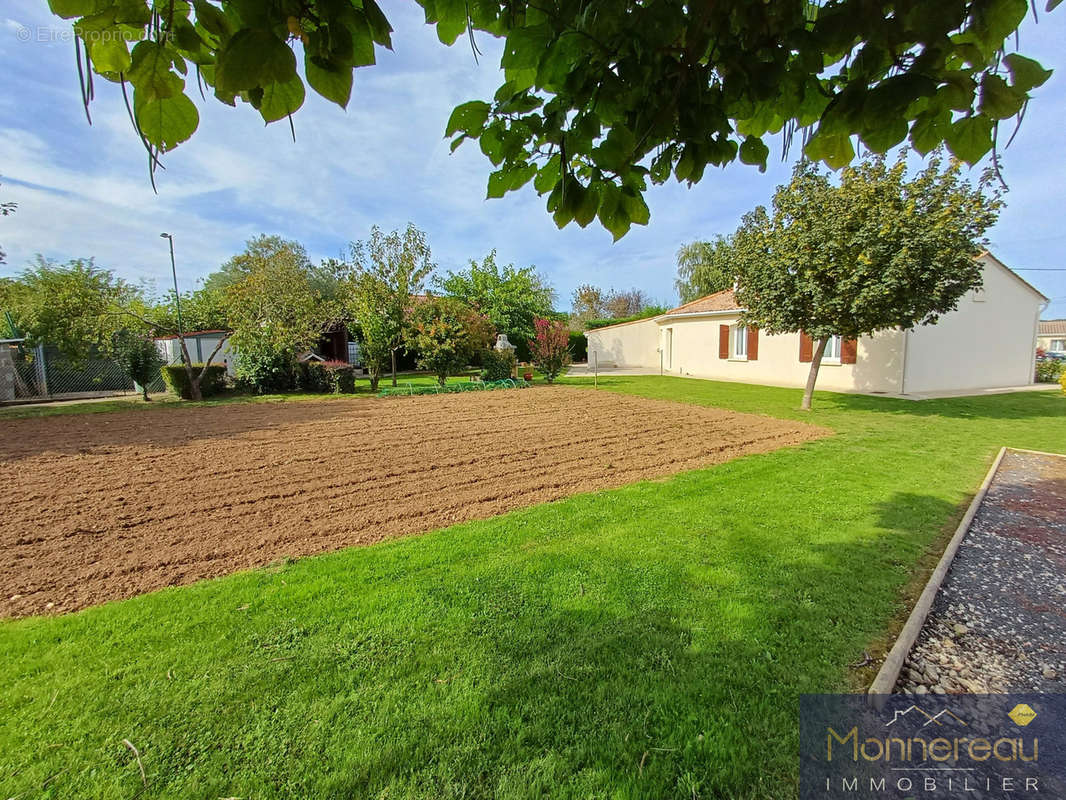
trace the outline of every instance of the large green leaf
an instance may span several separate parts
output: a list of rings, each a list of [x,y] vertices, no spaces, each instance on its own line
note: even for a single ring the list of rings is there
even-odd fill
[[[303,83],[298,75],[294,75],[290,80],[283,82],[275,82],[263,87],[263,93],[259,108],[260,113],[264,120],[268,123],[282,119],[298,110],[303,104],[305,97],[305,89]]]
[[[171,71],[172,60],[164,45],[149,41],[142,41],[135,46],[132,53],[131,64],[125,76],[134,85],[137,95],[144,101],[154,98],[168,97],[180,92],[184,85],[182,80]]]
[[[216,88],[223,92],[238,92],[277,83],[286,84],[296,75],[296,64],[295,55],[288,45],[266,30],[246,29],[236,33],[219,53],[216,71]]]
[[[92,15],[103,11],[113,6],[113,0],[47,0],[52,13],[64,18],[74,18]]]
[[[886,115],[879,123],[864,129],[860,136],[864,144],[873,152],[883,154],[904,140],[907,136],[909,127],[906,120],[902,116],[896,115]]]
[[[766,163],[769,153],[769,149],[759,136],[748,136],[741,144],[739,150],[739,157],[742,163],[759,166],[760,172],[764,172],[766,168]]]
[[[131,63],[131,58],[127,43],[122,37],[120,29],[113,28],[105,32],[113,35],[93,38],[88,45],[91,59],[95,70],[100,73],[124,73],[129,70]]]
[[[199,116],[195,105],[183,92],[167,97],[155,97],[144,102],[136,112],[136,117],[139,128],[149,142],[158,147],[164,152],[173,148],[190,137],[198,126]]]
[[[471,101],[456,107],[452,112],[446,126],[445,136],[450,136],[458,131],[462,131],[469,134],[479,132],[483,127],[488,118],[490,107],[488,103],[481,101]]]
[[[910,136],[911,142],[917,152],[924,155],[932,151],[943,142],[951,121],[951,113],[947,110],[931,110],[919,114],[911,128]]]
[[[442,43],[451,46],[466,30],[468,25],[466,0],[438,0],[434,3],[437,19],[437,36]]]
[[[810,140],[804,149],[805,154],[814,161],[822,161],[834,169],[839,169],[850,163],[856,154],[849,135],[843,133],[837,134],[825,134],[819,130]]]
[[[1017,89],[1023,92],[1027,92],[1033,88],[1043,85],[1052,74],[1052,70],[1045,69],[1039,62],[1016,53],[1010,53],[1003,58],[1012,78],[1012,85]]]
[[[350,99],[353,82],[353,71],[351,67],[336,64],[323,59],[313,58],[305,54],[305,75],[310,86],[321,96],[336,103],[345,109]]]
[[[951,125],[946,134],[946,141],[949,149],[958,158],[970,164],[975,164],[991,149],[993,124],[992,120],[982,115],[961,118]]]
[[[1026,92],[1010,87],[999,75],[987,74],[982,78],[981,89],[980,112],[992,118],[1001,119],[1013,116],[1019,112],[1026,99]]]

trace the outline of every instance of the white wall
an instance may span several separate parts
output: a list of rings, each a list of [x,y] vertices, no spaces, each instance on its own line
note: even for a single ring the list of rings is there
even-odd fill
[[[186,344],[191,359],[195,363],[204,361],[212,352],[218,343],[219,337],[214,334],[194,337],[186,337]],[[175,338],[155,339],[156,346],[168,365],[181,363],[181,350],[179,341]],[[212,359],[212,364],[222,364],[225,360],[228,374],[232,377],[235,371],[234,354],[227,339],[219,351]]]
[[[954,391],[1027,385],[1034,381],[1036,332],[1043,301],[1017,277],[1003,268],[989,256],[982,257],[984,284],[982,291],[965,295],[956,310],[942,317],[936,325],[915,328],[907,334],[905,392],[911,394],[939,391]]]
[[[719,315],[665,320],[661,324],[664,347],[669,327],[673,329],[673,358],[668,372],[672,374],[769,385],[804,386],[809,373],[810,363],[799,361],[800,335],[795,333],[772,336],[759,332],[757,360],[720,359],[719,354],[719,325],[736,325],[740,313]],[[859,340],[856,364],[835,364],[823,360],[818,377],[817,388],[851,391],[898,393],[902,371],[900,356],[901,333],[888,330],[873,337],[863,337]]]
[[[659,368],[659,327],[653,318],[586,331],[589,365],[593,363],[595,352],[600,366],[635,367]]]

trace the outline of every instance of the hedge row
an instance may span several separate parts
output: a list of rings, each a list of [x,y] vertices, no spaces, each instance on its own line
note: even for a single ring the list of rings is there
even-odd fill
[[[295,388],[305,391],[317,393],[350,394],[356,391],[356,377],[355,368],[346,362],[321,362],[309,361],[299,363],[295,371]]]
[[[161,374],[167,390],[185,399],[191,399],[190,385],[184,365],[166,365],[161,368]],[[226,369],[225,365],[212,364],[207,369],[200,383],[201,397],[207,397],[217,394],[225,387]],[[193,371],[197,373],[203,369],[203,364],[192,364]]]

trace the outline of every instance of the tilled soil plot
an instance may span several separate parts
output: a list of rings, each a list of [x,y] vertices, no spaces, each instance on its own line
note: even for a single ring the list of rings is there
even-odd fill
[[[61,612],[262,565],[287,557],[300,557],[486,517],[575,494],[663,476],[809,440],[829,433],[813,426],[721,410],[564,387],[403,398],[237,405],[58,417],[0,422],[0,616]]]

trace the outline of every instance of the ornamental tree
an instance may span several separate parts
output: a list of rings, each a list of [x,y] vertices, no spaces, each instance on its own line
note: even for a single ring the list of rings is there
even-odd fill
[[[997,191],[988,191],[992,176],[986,172],[975,187],[961,176],[961,163],[935,154],[925,169],[912,178],[907,175],[905,151],[891,166],[879,155],[844,170],[836,184],[819,166],[806,162],[796,165],[790,184],[777,187],[771,213],[761,206],[746,216],[732,239],[732,256],[737,282],[736,302],[745,309],[742,320],[771,334],[803,331],[814,340],[811,366],[801,408],[809,409],[822,357],[831,335],[847,340],[893,328],[904,329],[935,323],[940,316],[955,309],[963,294],[981,285],[981,269],[975,258],[1003,204]]]
[[[531,358],[537,369],[542,373],[549,384],[553,383],[555,379],[571,362],[569,347],[569,330],[565,323],[541,318],[535,321],[535,336],[530,342]]]
[[[164,361],[153,340],[142,332],[124,329],[115,334],[112,345],[113,357],[128,377],[141,387],[144,402],[150,401],[148,386],[159,374]]]
[[[501,84],[492,98],[471,100],[454,109],[444,129],[454,148],[474,139],[495,169],[488,177],[488,197],[500,197],[531,182],[560,227],[574,221],[584,227],[596,219],[617,238],[650,218],[644,195],[649,182],[700,182],[707,167],[739,161],[765,170],[769,136],[780,134],[786,150],[801,133],[804,155],[836,169],[852,161],[856,135],[870,151],[881,153],[907,140],[922,154],[945,142],[955,156],[973,165],[996,146],[1001,121],[1020,116],[1033,90],[1051,75],[1038,62],[1005,48],[1030,8],[1026,0],[786,0],[781,2],[687,3],[680,0],[622,0],[525,2],[418,0],[441,42],[450,45],[467,36],[476,55],[478,33],[504,38]],[[306,85],[343,108],[350,102],[354,69],[374,64],[378,47],[391,49],[391,27],[375,0],[301,3],[234,0],[48,0],[53,13],[74,21],[76,50],[86,112],[93,97],[92,74],[119,85],[153,173],[161,155],[192,137],[200,120],[192,95],[210,92],[223,104],[248,103],[269,123],[292,119],[305,100]]]
[[[480,263],[471,260],[467,269],[457,272],[448,271],[445,276],[436,278],[433,283],[442,293],[460,300],[486,316],[498,332],[506,333],[511,342],[523,343],[534,335],[534,319],[552,313],[554,292],[544,279],[538,275],[534,267],[516,268],[512,263],[499,268],[496,263],[496,251],[492,250]]]
[[[312,278],[311,265],[301,244],[274,237],[258,237],[249,242],[246,251],[230,260],[222,271],[233,276],[232,282],[217,290],[223,293],[223,307],[231,332],[230,340],[240,356],[237,362],[238,375],[258,386],[286,387],[291,368],[300,352],[312,349],[317,343],[325,327],[339,316],[340,308],[321,296]],[[210,275],[204,286],[211,288],[212,282]]]
[[[410,326],[406,334],[408,348],[416,352],[418,365],[436,375],[440,385],[444,386],[448,376],[457,374],[469,365],[474,355],[489,346],[493,335],[492,325],[488,318],[472,309],[457,299],[448,297],[430,297],[416,305],[411,314]]]
[[[382,358],[385,354],[392,371],[392,385],[396,386],[396,353],[404,344],[409,314],[417,296],[424,291],[425,281],[435,268],[425,233],[410,223],[404,232],[394,231],[387,234],[374,225],[369,240],[353,242],[350,246],[350,269],[348,303],[350,312],[359,323],[363,336],[363,350],[374,390],[384,368]]]

